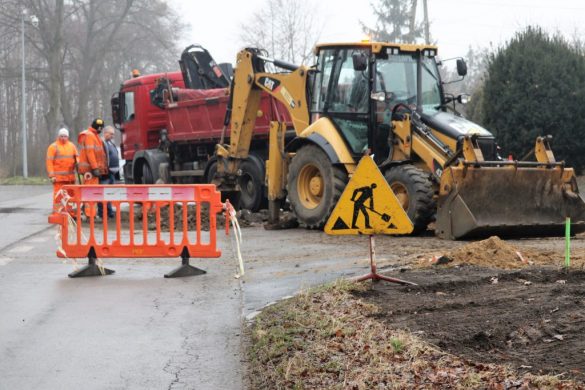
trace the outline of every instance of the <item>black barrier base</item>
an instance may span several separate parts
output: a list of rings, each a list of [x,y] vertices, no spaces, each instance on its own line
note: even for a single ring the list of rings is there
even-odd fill
[[[103,268],[103,275],[96,263],[96,258],[93,256],[88,256],[88,264],[80,269],[73,272],[68,275],[71,278],[81,277],[100,276],[109,275],[115,273],[115,271],[107,268]]]
[[[110,269],[104,268],[103,267],[104,274],[101,273],[98,266],[94,264],[92,265],[87,265],[78,270],[73,272],[68,275],[71,278],[91,276],[100,276],[109,275],[115,273],[115,271]]]
[[[172,271],[164,275],[165,278],[172,278],[190,276],[195,276],[205,274],[207,272],[203,270],[190,265],[189,262],[190,257],[188,251],[185,246],[181,254],[182,261],[182,265],[178,267]]]
[[[195,276],[199,275],[206,274],[206,271],[203,270],[195,267],[188,264],[187,265],[183,264],[172,271],[164,275],[165,278],[172,278],[190,276]]]

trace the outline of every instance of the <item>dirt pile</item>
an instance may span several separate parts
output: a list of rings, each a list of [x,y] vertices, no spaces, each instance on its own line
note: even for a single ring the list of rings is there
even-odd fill
[[[183,229],[184,219],[184,206],[180,204],[175,204],[173,211],[174,229],[175,231]],[[193,203],[187,206],[186,215],[186,219],[188,226],[188,230],[196,230],[197,225],[196,214],[196,207]],[[160,207],[160,221],[161,231],[168,232],[170,229],[170,207]],[[201,229],[205,231],[209,230],[209,204],[202,204],[201,209]],[[147,213],[149,231],[150,230],[156,230],[156,211],[153,209]],[[223,228],[225,219],[223,214],[217,214],[216,224],[218,228]],[[138,220],[142,220],[142,213],[137,213],[136,216]]]
[[[473,265],[503,269],[516,269],[535,264],[554,264],[557,262],[552,253],[540,253],[534,250],[528,249],[520,249],[502,240],[496,235],[484,240],[470,243],[450,251],[442,255],[426,256],[421,263],[422,266],[435,265],[447,266],[468,265]]]
[[[236,217],[241,228],[253,226],[259,226],[265,224],[268,220],[268,210],[264,209],[254,213],[248,210],[237,210]],[[175,230],[181,230],[183,226],[184,213],[182,204],[175,204],[174,209],[174,222]],[[196,208],[194,204],[187,205],[186,218],[188,225],[188,230],[196,230]],[[160,211],[160,218],[162,231],[169,231],[170,227],[170,207],[163,207]],[[202,204],[201,209],[201,228],[205,231],[209,230],[209,204]],[[156,213],[154,210],[148,213],[148,220],[149,230],[155,230],[156,226]],[[225,226],[225,213],[217,213],[216,224],[216,229],[223,229]],[[291,212],[281,212],[281,219],[285,221],[293,219]],[[137,212],[136,216],[140,221],[143,215]]]

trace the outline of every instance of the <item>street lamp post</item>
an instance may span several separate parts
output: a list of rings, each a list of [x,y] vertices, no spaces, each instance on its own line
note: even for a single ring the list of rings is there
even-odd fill
[[[25,18],[27,14],[27,10],[23,8],[21,15],[21,42],[22,64],[22,97],[21,116],[22,147],[23,169],[23,177],[28,179],[28,169],[27,146],[27,130],[26,107],[26,97],[25,56]],[[31,15],[30,18],[32,24],[36,27],[38,23],[38,19],[35,15]]]
[[[27,155],[27,135],[26,112],[26,100],[25,77],[25,32],[24,34],[26,10],[23,10],[21,20],[21,33],[22,73],[22,95],[21,112],[22,116],[21,120],[22,142],[23,173],[23,177],[26,178],[28,177]]]

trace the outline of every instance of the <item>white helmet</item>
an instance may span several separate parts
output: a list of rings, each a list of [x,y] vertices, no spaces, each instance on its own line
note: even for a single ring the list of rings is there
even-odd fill
[[[69,133],[68,129],[64,128],[60,128],[58,131],[58,136],[65,136],[69,137]]]

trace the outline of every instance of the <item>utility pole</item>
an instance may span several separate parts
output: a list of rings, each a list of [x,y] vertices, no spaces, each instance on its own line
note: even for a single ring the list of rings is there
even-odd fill
[[[22,148],[23,170],[23,177],[28,179],[28,175],[27,140],[27,128],[26,105],[26,88],[25,65],[25,18],[27,15],[27,10],[23,9],[21,13],[21,36],[22,72],[22,88],[21,117]],[[38,19],[36,15],[31,15],[30,20],[34,28],[38,26]]]
[[[22,95],[21,112],[22,116],[21,118],[22,146],[23,172],[23,178],[28,178],[27,153],[27,135],[26,112],[26,99],[25,76],[25,32],[24,34],[26,10],[22,10],[21,19],[21,32],[22,74]]]
[[[430,44],[430,32],[428,14],[427,0],[423,0],[424,16],[424,24],[425,40],[425,44]]]

